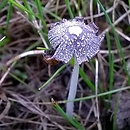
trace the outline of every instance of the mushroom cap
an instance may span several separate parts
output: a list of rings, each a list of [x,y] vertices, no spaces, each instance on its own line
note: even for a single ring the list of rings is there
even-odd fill
[[[63,20],[52,25],[48,33],[48,38],[51,44],[52,48],[56,50],[52,58],[54,58],[59,61],[62,61],[66,63],[70,61],[70,59],[74,56],[76,57],[79,64],[80,64],[83,62],[88,61],[98,53],[100,49],[100,46],[104,38],[104,35],[98,36],[96,34],[98,31],[98,27],[92,22],[86,25],[84,22],[84,18],[82,17],[76,17],[72,20],[68,20],[64,19]]]

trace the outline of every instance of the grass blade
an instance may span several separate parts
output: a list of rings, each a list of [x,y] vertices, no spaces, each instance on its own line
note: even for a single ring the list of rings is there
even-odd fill
[[[9,24],[10,18],[11,20],[12,8],[12,3],[9,2],[9,5],[7,17],[7,21],[6,30],[7,30]]]
[[[86,130],[82,127],[84,126],[81,126],[81,125],[77,120],[75,117],[74,119],[69,117],[57,103],[52,99],[52,102],[54,107],[66,120],[72,125],[79,130]]]
[[[93,92],[95,91],[95,87],[91,81],[89,79],[85,73],[82,69],[83,68],[79,68],[79,73],[81,77],[82,77],[84,81]]]
[[[35,0],[36,5],[38,10],[38,14],[40,18],[41,16],[42,22],[41,20],[44,30],[44,32],[47,33],[47,27],[45,19],[43,17],[43,13],[42,6],[39,0]]]
[[[0,47],[2,47],[7,44],[7,43],[11,40],[5,36],[1,39],[0,40]]]
[[[20,9],[22,11],[30,14],[34,16],[39,19],[41,19],[39,16],[32,12],[31,12],[23,6],[19,4],[13,0],[9,0],[12,4],[13,5],[14,5]]]
[[[113,63],[114,58],[112,52],[111,54],[111,50],[110,37],[108,31],[106,34],[107,44],[109,53],[108,58],[109,56],[109,76],[110,74],[109,80],[110,78],[109,85],[109,89],[110,91],[113,90],[114,74],[114,61]],[[110,100],[111,99],[111,95],[108,95],[108,99]]]
[[[75,14],[71,11],[73,10],[71,9],[69,0],[65,0],[65,3],[67,7],[71,20],[72,18],[73,20],[74,16],[73,14]]]
[[[114,27],[112,23],[110,18],[109,17],[109,16],[106,12],[106,11],[103,6],[99,0],[96,0],[99,4],[101,8],[101,9],[104,13],[108,22],[110,25],[115,39],[118,51],[119,51],[119,54],[123,62],[123,67],[125,71],[125,73],[127,74],[128,78],[129,76],[127,70],[126,63],[122,49],[120,41]],[[128,80],[128,81],[130,85],[130,79],[129,77]]]
[[[51,79],[46,80],[48,81],[44,83],[39,89],[40,90],[52,81],[59,73],[60,72],[68,65],[66,64],[62,66],[49,78]]]
[[[5,8],[6,3],[7,5],[8,0],[4,0],[0,5],[0,11],[4,6]]]

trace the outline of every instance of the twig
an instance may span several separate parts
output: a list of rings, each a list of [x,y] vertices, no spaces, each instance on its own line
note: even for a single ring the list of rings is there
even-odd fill
[[[96,100],[95,98],[96,111],[95,115],[97,118],[97,124],[98,130],[102,130],[102,128],[100,120],[99,106],[98,103],[98,68],[99,64],[98,66],[98,61],[99,60],[95,59],[95,65],[96,65],[95,69],[96,67],[95,72],[95,90]]]
[[[36,55],[40,54],[44,54],[44,50],[34,50],[26,52],[20,54],[15,57],[14,57],[7,62],[6,65],[8,66],[15,61],[16,61],[21,58],[32,55],[34,55],[38,54]]]

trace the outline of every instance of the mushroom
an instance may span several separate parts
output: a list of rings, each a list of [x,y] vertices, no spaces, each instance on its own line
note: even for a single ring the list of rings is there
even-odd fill
[[[99,52],[101,43],[104,39],[104,34],[100,36],[95,35],[98,31],[98,27],[92,22],[86,25],[83,17],[75,17],[74,19],[70,20],[63,19],[63,20],[52,25],[48,33],[48,38],[50,42],[52,47],[55,51],[54,55],[50,58],[47,60],[52,59],[56,59],[57,61],[61,61],[67,63],[71,60],[72,57],[74,57],[74,66],[71,79],[69,92],[67,101],[71,101],[74,100],[76,95],[78,81],[79,67],[80,64],[87,61],[88,63],[91,58],[92,58]],[[67,102],[66,107],[66,113],[71,117],[73,116],[74,106],[74,102]]]

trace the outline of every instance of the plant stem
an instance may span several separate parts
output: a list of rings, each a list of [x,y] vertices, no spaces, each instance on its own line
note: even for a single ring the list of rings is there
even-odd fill
[[[71,118],[73,116],[74,106],[74,102],[71,100],[74,100],[76,96],[77,88],[78,81],[79,69],[79,65],[77,61],[76,57],[74,57],[74,66],[71,79],[70,84],[69,92],[68,97],[68,99],[67,100],[72,102],[67,102],[66,107],[66,112]]]

